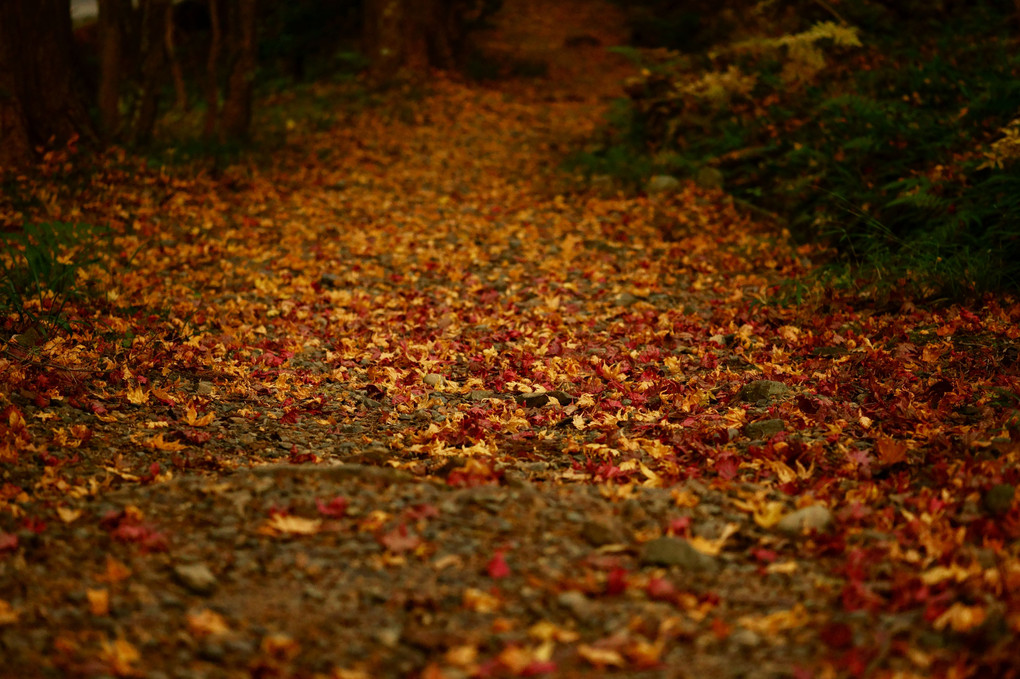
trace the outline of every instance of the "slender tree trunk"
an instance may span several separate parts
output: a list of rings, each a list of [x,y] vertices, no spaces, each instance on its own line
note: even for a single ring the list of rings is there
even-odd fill
[[[256,65],[256,0],[235,0],[232,4],[230,18],[230,67],[222,120],[222,131],[225,139],[236,140],[245,139],[249,133],[252,111],[253,83]]]
[[[175,26],[173,18],[173,2],[166,2],[163,21],[164,29],[164,46],[170,66],[176,97],[176,108],[180,111],[187,111],[189,107],[187,90],[182,68],[176,53]]]
[[[120,123],[119,105],[121,78],[121,65],[123,61],[124,31],[124,11],[123,0],[98,0],[98,22],[100,59],[100,81],[98,95],[98,106],[100,121],[100,128],[103,138],[108,141],[116,136]]]
[[[370,61],[369,74],[370,81],[381,83],[394,79],[403,66],[404,50],[406,3],[413,0],[365,0],[363,8],[364,25],[363,30],[364,51]]]
[[[206,99],[207,109],[205,115],[203,136],[208,140],[216,137],[219,114],[219,90],[218,77],[219,57],[221,49],[222,33],[218,0],[209,0],[209,8],[211,24],[211,39],[207,63]]]
[[[167,61],[164,46],[164,22],[167,18],[167,9],[173,6],[170,0],[143,0],[141,8],[142,14],[140,34],[141,76],[141,94],[138,115],[134,132],[135,144],[144,145],[151,141],[159,109],[159,94],[162,84],[162,75]]]
[[[73,71],[71,22],[69,0],[0,0],[0,166],[7,167],[31,162],[34,148],[51,144],[63,145],[79,137],[88,143],[95,139],[91,122],[87,114],[83,84]]]

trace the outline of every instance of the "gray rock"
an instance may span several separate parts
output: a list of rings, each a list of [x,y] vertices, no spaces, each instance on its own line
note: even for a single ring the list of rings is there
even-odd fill
[[[775,525],[779,531],[792,534],[800,534],[807,530],[825,531],[833,524],[833,516],[829,509],[820,505],[811,505],[792,512],[786,515]]]
[[[611,544],[619,544],[625,542],[622,533],[618,527],[607,521],[599,520],[587,520],[581,527],[581,537],[592,546],[596,547],[600,547]]]
[[[429,373],[423,377],[423,382],[428,385],[433,387],[443,385],[446,383],[446,379],[441,375],[433,373]]]
[[[676,191],[681,186],[681,182],[675,177],[668,175],[657,175],[650,178],[647,187],[648,193],[658,193]]]
[[[761,637],[754,631],[741,627],[734,631],[730,636],[730,640],[734,645],[743,647],[752,648],[760,645],[762,641]]]
[[[790,389],[783,383],[770,380],[755,380],[743,386],[738,393],[738,399],[742,401],[751,402],[755,402],[772,398],[772,397],[783,396],[790,393]]]
[[[189,564],[177,564],[173,569],[175,575],[179,582],[190,591],[195,594],[204,595],[210,594],[216,587],[218,583],[216,577],[206,565],[202,563],[193,563]]]
[[[639,561],[642,565],[661,566],[678,566],[686,570],[698,571],[705,570],[713,570],[717,564],[713,558],[698,551],[686,540],[673,537],[661,537],[643,544]]]
[[[528,393],[530,394],[522,394],[515,397],[517,401],[526,407],[542,407],[548,404],[552,398],[556,398],[560,405],[565,405],[575,402],[576,398],[562,391],[554,390],[555,391]]]
[[[487,390],[471,390],[468,395],[468,400],[475,401],[481,401],[495,396],[494,392]]]
[[[744,429],[745,434],[752,439],[761,439],[766,440],[785,429],[785,422],[781,419],[768,419],[747,424]]]
[[[591,617],[593,612],[593,606],[587,596],[581,592],[576,590],[569,590],[559,594],[556,599],[558,604],[568,610],[576,619],[585,620]]]
[[[196,393],[199,395],[211,395],[214,390],[214,384],[210,381],[200,380],[197,386]]]

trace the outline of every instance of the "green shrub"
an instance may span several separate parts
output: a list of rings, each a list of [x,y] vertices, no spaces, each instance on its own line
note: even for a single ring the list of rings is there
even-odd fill
[[[804,16],[762,22],[762,31],[694,55],[667,50],[624,50],[641,63],[643,77],[628,84],[629,104],[626,114],[617,110],[599,145],[576,154],[567,165],[595,173],[632,175],[641,170],[696,176],[705,167],[722,171],[726,189],[738,198],[784,216],[801,240],[826,240],[838,248],[846,265],[877,280],[907,279],[926,295],[957,295],[1020,287],[1020,178],[1011,158],[990,162],[994,142],[1000,150],[1020,137],[1007,126],[1020,112],[1020,59],[1007,32],[1010,3],[978,3],[950,15],[919,11],[896,16],[876,3],[854,0],[839,4],[840,17],[860,22],[861,30],[819,14],[824,3],[793,3]],[[890,19],[899,22],[896,32],[883,32]]]

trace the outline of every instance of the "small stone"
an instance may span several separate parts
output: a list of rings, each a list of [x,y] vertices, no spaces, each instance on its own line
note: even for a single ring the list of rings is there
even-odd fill
[[[738,646],[752,648],[761,644],[761,637],[754,631],[744,628],[739,628],[733,632],[729,638],[732,643]]]
[[[643,546],[640,557],[641,565],[662,566],[678,566],[686,570],[712,570],[716,565],[715,561],[710,557],[698,551],[686,540],[673,537],[661,537],[648,542]]]
[[[592,607],[591,602],[586,595],[575,589],[560,593],[557,597],[557,603],[568,610],[576,618],[580,620],[584,620],[589,618],[592,612]]]
[[[400,641],[402,632],[402,628],[397,626],[391,626],[387,627],[383,627],[375,632],[375,639],[382,645],[387,648],[396,648]]]
[[[754,439],[768,440],[773,436],[785,429],[785,422],[781,419],[768,419],[747,424],[744,429],[745,433],[749,438]]]
[[[629,292],[622,292],[613,299],[613,304],[617,306],[628,307],[633,305],[642,299],[641,298]]]
[[[494,392],[487,390],[471,390],[468,395],[468,400],[475,401],[481,401],[495,396]]]
[[[517,401],[526,407],[532,408],[537,407],[542,407],[550,403],[551,399],[556,399],[560,405],[567,405],[574,402],[576,398],[562,391],[555,390],[546,392],[537,392],[526,394],[522,394],[515,397]]]
[[[201,563],[195,563],[191,564],[181,564],[174,566],[174,573],[180,583],[193,593],[201,595],[206,595],[211,593],[215,588],[217,584],[217,578],[205,564]]]
[[[647,187],[648,193],[658,193],[675,191],[680,187],[681,183],[677,178],[670,175],[657,175],[650,178]]]
[[[426,384],[434,387],[443,385],[446,383],[446,379],[442,375],[431,373],[424,376],[423,381]]]
[[[202,380],[198,383],[196,391],[198,395],[211,395],[214,390],[214,384],[211,382]]]
[[[773,397],[786,395],[791,391],[786,385],[780,382],[769,380],[755,380],[742,387],[738,393],[738,399],[747,402],[755,402],[769,399]]]
[[[997,484],[989,489],[983,496],[983,503],[984,507],[989,514],[996,517],[1002,516],[1009,512],[1012,506],[1014,500],[1015,490],[1014,486],[1010,484]]]
[[[611,544],[622,544],[624,540],[619,529],[608,522],[596,519],[587,521],[581,526],[581,537],[592,546],[596,547],[600,547]]]
[[[807,530],[825,531],[833,524],[833,516],[829,509],[820,505],[811,505],[792,512],[781,518],[775,527],[780,531],[792,534],[800,534]]]

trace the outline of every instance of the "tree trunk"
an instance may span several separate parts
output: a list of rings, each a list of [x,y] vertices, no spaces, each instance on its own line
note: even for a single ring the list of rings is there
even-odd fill
[[[182,68],[176,53],[175,24],[173,18],[173,2],[167,2],[165,7],[164,26],[164,46],[170,65],[176,96],[176,108],[180,111],[187,111],[189,107],[187,90]]]
[[[231,140],[242,140],[248,137],[251,122],[253,83],[256,65],[256,0],[235,0],[231,5],[229,26],[230,30],[230,62],[228,82],[222,117],[222,130],[225,138]]]
[[[369,73],[370,80],[375,83],[383,83],[394,79],[403,66],[404,54],[404,38],[406,5],[410,0],[365,0],[363,7],[364,19],[363,37],[364,51],[370,62]]]
[[[134,132],[135,144],[144,145],[151,141],[159,109],[159,94],[162,84],[162,75],[166,62],[166,57],[164,41],[165,31],[164,23],[168,17],[168,12],[172,7],[171,0],[143,0],[141,9],[142,13],[140,54],[142,63],[141,72],[141,94],[138,115]]]
[[[464,43],[464,22],[467,11],[465,3],[454,0],[365,0],[364,8],[363,49],[370,62],[369,79],[377,85],[402,76],[419,76],[427,74],[430,68],[451,69],[459,65]]]
[[[100,80],[98,95],[98,106],[100,121],[100,129],[104,140],[109,141],[117,134],[120,121],[119,106],[121,75],[121,66],[123,59],[124,31],[124,9],[123,0],[99,0],[98,13]]]
[[[209,8],[211,24],[211,39],[207,63],[206,88],[205,94],[207,109],[205,114],[203,135],[205,139],[210,140],[216,136],[217,126],[219,115],[219,88],[218,79],[219,57],[222,39],[222,33],[218,0],[209,0]]]
[[[89,143],[95,139],[90,119],[87,114],[83,89],[73,70],[71,21],[69,0],[0,0],[0,166],[6,167],[26,164],[33,160],[33,148],[50,144],[63,146],[79,136]]]

